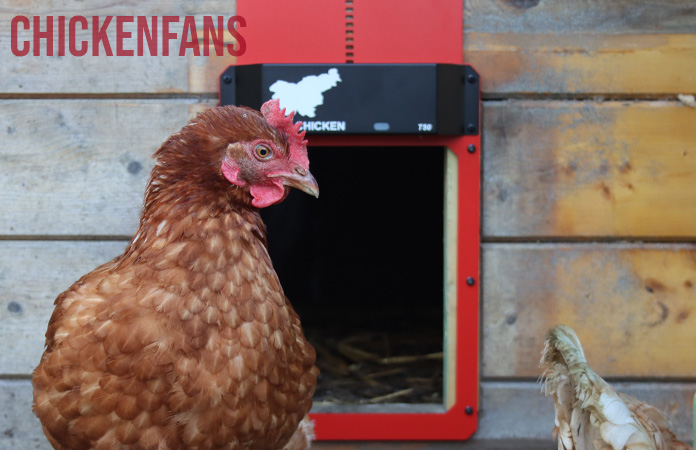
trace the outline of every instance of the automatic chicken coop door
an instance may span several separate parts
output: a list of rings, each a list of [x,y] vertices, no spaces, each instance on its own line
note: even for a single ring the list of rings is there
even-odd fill
[[[320,199],[291,193],[285,202],[261,211],[269,231],[269,251],[288,298],[300,315],[308,339],[316,346],[320,374],[312,415],[318,440],[464,440],[476,430],[478,410],[480,107],[479,75],[462,61],[462,1],[443,0],[434,9],[412,0],[304,0],[300,2],[274,2],[272,11],[264,1],[237,0],[237,14],[246,18],[246,53],[220,75],[220,103],[257,107],[273,97],[305,124],[312,172],[320,185]]]

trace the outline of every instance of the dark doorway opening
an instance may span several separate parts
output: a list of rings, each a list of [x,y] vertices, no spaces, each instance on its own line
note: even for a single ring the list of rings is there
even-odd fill
[[[443,227],[445,151],[442,147],[309,147],[310,169],[320,185],[320,199],[315,199],[301,192],[292,192],[285,202],[261,211],[268,230],[269,252],[286,294],[301,318],[307,336],[317,349],[317,363],[321,371],[314,402],[343,405],[393,403],[442,403],[443,301]]]

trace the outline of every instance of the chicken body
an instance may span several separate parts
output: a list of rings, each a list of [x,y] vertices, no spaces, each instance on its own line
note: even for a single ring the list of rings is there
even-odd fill
[[[266,250],[266,232],[250,190],[229,184],[229,178],[221,173],[221,161],[235,154],[237,166],[246,167],[237,144],[234,123],[222,132],[216,129],[215,120],[248,119],[268,134],[268,146],[278,153],[288,150],[287,132],[274,133],[257,113],[235,108],[202,117],[163,144],[148,189],[140,228],[123,255],[85,275],[58,298],[47,332],[47,349],[34,374],[34,409],[50,442],[57,449],[281,449],[298,432],[293,441],[307,443],[307,422],[297,427],[310,409],[317,373],[314,348],[305,340],[298,317],[285,297]],[[280,201],[288,193],[280,191]]]
[[[691,450],[688,445],[678,440],[670,429],[667,421],[660,411],[648,404],[616,391],[588,366],[578,337],[569,326],[557,325],[548,331],[540,365],[544,370],[544,392],[553,398],[556,418],[554,433],[558,437],[558,450]]]

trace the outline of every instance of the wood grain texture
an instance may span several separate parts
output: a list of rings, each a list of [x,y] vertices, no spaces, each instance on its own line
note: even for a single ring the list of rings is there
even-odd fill
[[[0,59],[3,69],[0,79],[0,92],[7,94],[89,93],[94,94],[117,93],[121,94],[184,93],[217,93],[217,78],[224,68],[236,60],[227,53],[223,56],[197,57],[188,49],[185,56],[179,56],[179,46],[183,25],[183,16],[195,16],[198,29],[202,29],[203,15],[223,16],[227,19],[236,13],[236,1],[210,0],[185,4],[180,4],[150,0],[138,3],[137,15],[158,16],[161,29],[161,16],[179,16],[179,22],[172,24],[171,31],[178,34],[177,39],[170,41],[168,57],[162,55],[162,38],[160,30],[158,56],[151,56],[146,49],[144,56],[106,56],[104,48],[100,47],[99,56],[92,56],[92,29],[84,30],[77,26],[76,42],[89,41],[89,52],[84,56],[77,57],[69,54],[63,57],[46,56],[45,40],[42,40],[41,56],[30,55],[19,57],[12,54],[10,45],[11,21],[16,15],[35,16],[84,16],[91,20],[91,16],[99,16],[101,25],[107,16],[134,16],[133,4],[123,0],[114,2],[99,0],[86,5],[76,0],[54,3],[33,1],[7,1],[0,9],[0,41],[5,43],[0,49]],[[135,23],[125,23],[124,31],[133,33],[130,39],[124,39],[124,49],[137,50],[136,30]],[[114,18],[106,31],[112,51],[116,51],[116,24]],[[57,18],[54,24],[54,54],[57,54],[58,32]],[[21,41],[31,39],[32,33],[23,31],[18,35]],[[225,42],[231,42],[230,35],[225,35]]]
[[[696,154],[692,146],[696,139],[696,110],[675,102],[597,102],[513,101],[487,103],[484,109],[483,214],[483,233],[486,238],[620,237],[687,239],[694,236],[696,215]]]
[[[696,181],[696,153],[690,149],[696,140],[696,110],[674,102],[621,102],[509,101],[484,104],[483,230],[485,238],[591,237],[602,236],[687,239],[695,234],[692,224],[696,218],[696,191],[690,188]],[[145,184],[152,163],[151,154],[170,133],[178,129],[199,109],[215,105],[213,101],[179,100],[104,100],[0,101],[0,133],[4,133],[0,156],[0,198],[6,209],[0,220],[0,235],[131,235],[135,230]]]
[[[546,330],[557,323],[565,323],[575,328],[581,339],[592,367],[600,374],[613,377],[692,378],[696,357],[689,349],[696,338],[694,288],[696,284],[696,246],[691,244],[485,244],[483,256],[482,377],[539,377],[538,364]],[[125,246],[126,241],[0,241],[0,320],[4,325],[0,330],[0,338],[10,347],[0,355],[0,375],[29,374],[37,363],[43,348],[45,326],[52,311],[54,298],[83,274],[120,253]]]
[[[459,239],[457,214],[459,201],[458,190],[459,183],[458,158],[451,150],[445,150],[444,198],[444,231],[443,239],[444,245],[443,258],[444,284],[443,289],[444,299],[443,304],[444,308],[443,369],[444,390],[443,395],[445,407],[449,408],[453,406],[456,398],[456,377],[457,329],[457,281],[460,272],[457,268],[457,251]]]
[[[0,413],[0,449],[34,450],[51,450],[52,448],[43,434],[39,421],[32,412],[32,388],[30,380],[0,380],[0,401],[4,407]]]
[[[696,67],[696,37],[692,34],[696,20],[694,4],[674,0],[666,2],[581,1],[540,2],[536,0],[465,1],[464,60],[473,65],[482,75],[482,91],[489,96],[517,94],[558,94],[665,95],[696,91],[696,79],[691,75]]]
[[[467,448],[501,448],[501,442],[504,448],[535,449],[553,449],[554,445],[551,436],[553,425],[553,404],[541,395],[538,384],[530,383],[501,384],[497,383],[482,383],[482,404],[485,409],[482,413],[478,430],[473,439],[466,444]],[[0,430],[6,430],[4,434],[0,434],[0,448],[48,450],[50,447],[43,437],[38,421],[31,412],[31,388],[28,380],[6,381],[0,380],[0,397],[6,406],[7,415],[0,414]],[[319,450],[378,449],[405,449],[414,450],[462,448],[463,443],[382,443],[333,443],[319,442],[312,447]],[[509,446],[512,440],[516,446]],[[519,413],[526,410],[526,414]]]
[[[696,69],[696,36],[689,34],[666,35],[662,34],[623,35],[599,34],[574,34],[556,35],[552,34],[482,33],[470,33],[465,39],[464,60],[473,65],[481,74],[483,95],[496,96],[503,94],[581,94],[623,96],[647,95],[674,96],[680,93],[696,91],[696,81],[692,75]]]
[[[0,354],[0,376],[31,374],[38,363],[44,348],[44,335],[53,307],[54,299],[62,292],[68,288],[79,278],[99,265],[108,261],[124,251],[127,241],[0,241],[0,324],[0,342],[3,342],[3,350]]]
[[[363,443],[339,442],[318,442],[312,447],[317,450],[375,450],[380,449],[397,450],[439,450],[464,448],[481,449],[505,449],[536,450],[557,448],[551,437],[553,426],[553,406],[550,400],[542,396],[539,385],[533,382],[485,382],[481,384],[481,410],[478,430],[470,440],[465,442]],[[43,436],[38,420],[31,412],[31,388],[29,380],[0,380],[0,396],[4,409],[0,416],[0,448],[19,450],[49,450],[50,446]],[[691,418],[689,412],[696,383],[615,383],[615,387],[623,392],[655,405],[666,413],[678,437],[688,442],[691,435]]]
[[[638,2],[630,0],[580,0],[558,0],[551,2],[536,0],[465,0],[464,5],[464,32],[487,32],[492,33],[504,31],[519,33],[533,32],[538,33],[553,32],[557,33],[574,32],[600,32],[617,34],[654,32],[659,33],[689,33],[693,32],[695,6],[692,2],[680,0],[645,0]]]
[[[3,213],[0,217],[0,235],[112,235],[129,236],[136,231],[146,182],[153,164],[151,155],[167,137],[182,126],[202,107],[213,104],[182,99],[178,100],[53,100],[48,102],[40,100],[0,100],[0,132],[3,144],[0,148],[0,202],[3,206]]]
[[[540,353],[546,331],[555,324],[563,323],[575,329],[583,345],[590,367],[603,377],[693,378],[696,356],[692,349],[696,336],[696,296],[693,289],[696,284],[696,247],[692,244],[671,245],[655,244],[486,244],[483,253],[483,345],[482,372],[484,377],[538,377]]]

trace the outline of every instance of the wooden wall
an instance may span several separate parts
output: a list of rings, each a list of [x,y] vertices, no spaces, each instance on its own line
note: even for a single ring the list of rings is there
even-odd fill
[[[692,349],[696,332],[696,110],[679,102],[676,95],[696,92],[696,4],[682,1],[617,1],[471,0],[465,2],[464,58],[481,72],[484,95],[482,314],[482,381],[515,391],[508,405],[519,412],[535,408],[525,396],[534,386],[545,329],[563,322],[577,330],[590,363],[600,374],[623,382],[618,387],[660,407],[670,416],[680,437],[690,440],[692,425],[691,403],[696,387],[696,354]],[[482,424],[489,413],[484,389]],[[532,439],[544,435],[536,428],[526,436]]]
[[[682,439],[691,437],[690,402],[696,387],[696,245],[696,110],[677,101],[676,94],[696,94],[696,5],[684,1],[465,0],[463,57],[482,73],[484,100],[481,361],[481,412],[479,430],[469,446],[497,448],[551,448],[552,404],[539,395],[538,365],[545,329],[561,321],[576,328],[591,364],[599,373],[620,381],[619,388],[665,409]],[[22,0],[0,8],[0,339],[4,345],[0,360],[0,449],[49,449],[30,410],[30,376],[42,352],[44,330],[56,295],[81,275],[121,252],[135,229],[146,179],[152,166],[151,155],[159,143],[201,109],[216,104],[217,74],[233,60],[225,57],[14,57],[9,50],[10,19],[16,15],[133,15],[132,3]],[[138,2],[138,15],[234,15],[235,3],[212,0],[182,4],[150,0]],[[414,444],[403,448],[461,448],[460,444]],[[327,443],[316,448],[340,448]]]

